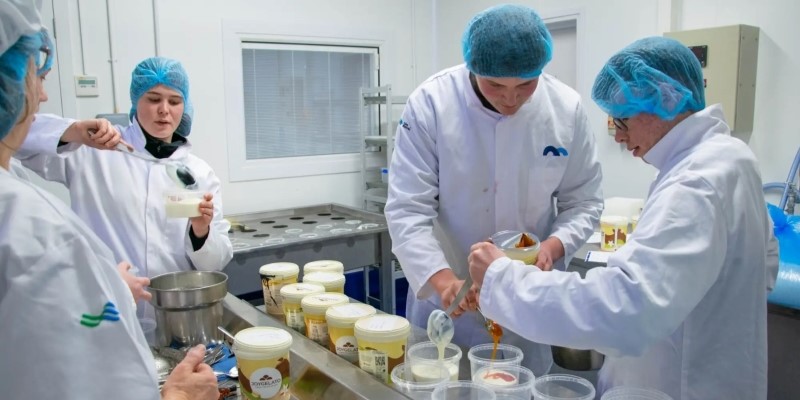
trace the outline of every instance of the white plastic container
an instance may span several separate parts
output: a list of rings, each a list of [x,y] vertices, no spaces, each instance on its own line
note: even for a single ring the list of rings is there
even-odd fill
[[[292,335],[283,329],[267,327],[253,327],[242,330],[236,334],[234,339],[233,350],[236,355],[239,373],[238,377],[241,389],[244,393],[246,398],[277,399],[286,400],[290,398],[289,386],[291,382],[289,354],[289,350],[292,344]]]
[[[167,218],[187,218],[200,216],[199,204],[203,199],[204,193],[199,191],[169,191],[165,193],[165,213]]]
[[[407,369],[407,364],[403,363],[399,364],[392,369],[391,376],[392,383],[396,389],[413,399],[430,399],[433,391],[437,387],[442,384],[449,381],[449,370],[443,365],[433,362],[428,362],[424,367],[430,371],[426,375],[427,379],[419,380],[411,374],[410,368]]]
[[[301,301],[301,306],[303,310],[306,329],[306,336],[325,347],[329,347],[329,338],[328,327],[326,317],[326,312],[329,307],[337,305],[349,304],[349,297],[340,293],[322,293],[304,297]]]
[[[303,278],[303,282],[320,284],[324,287],[326,292],[331,292],[344,293],[345,275],[340,273],[326,272],[311,272],[313,273],[304,274]]]
[[[565,374],[552,374],[539,377],[535,380],[533,392],[535,400],[594,400],[596,392],[593,385],[587,380],[577,376]]]
[[[388,168],[384,168],[381,168],[381,179],[383,183],[387,183],[387,185],[389,180],[388,176],[388,172],[389,174]]]
[[[473,376],[480,368],[491,365],[507,365],[520,366],[523,358],[522,350],[518,347],[512,345],[501,343],[497,345],[497,350],[493,361],[491,357],[494,344],[485,344],[473,346],[468,352],[468,358],[470,361],[470,376]]]
[[[311,295],[324,293],[325,289],[322,285],[311,283],[296,283],[283,286],[279,292],[283,301],[282,306],[285,317],[286,325],[291,328],[305,335],[306,331],[303,308],[301,306],[301,302],[304,297]]]
[[[621,216],[602,216],[600,220],[601,238],[600,249],[603,251],[615,251],[626,243],[627,238],[628,218]]]
[[[472,382],[483,384],[490,388],[500,398],[510,400],[530,400],[532,396],[532,392],[535,381],[535,377],[531,370],[526,367],[506,365],[508,366],[489,366],[481,368],[472,378]]]
[[[318,261],[307,262],[303,267],[303,273],[307,274],[315,272],[328,272],[342,274],[344,273],[344,266],[341,262],[334,260],[316,260]]]
[[[360,319],[355,323],[354,330],[355,336],[358,343],[359,359],[359,365],[361,369],[375,376],[386,383],[390,383],[390,372],[396,366],[404,362],[404,353],[410,330],[409,321],[399,316],[381,314]]]
[[[357,321],[362,318],[371,316],[376,314],[375,308],[366,304],[345,304],[333,306],[327,309],[325,316],[328,324],[329,340],[329,347],[331,351],[355,364],[358,364],[358,345],[354,330],[354,326]]]
[[[272,315],[279,316],[284,316],[282,305],[283,301],[280,292],[281,288],[288,284],[297,283],[299,272],[299,267],[297,264],[288,262],[280,262],[263,265],[258,271],[261,277],[262,287],[266,312]]]
[[[438,349],[434,343],[429,341],[417,343],[409,347],[405,363],[410,369],[417,380],[424,380],[425,373],[428,369],[420,367],[429,362],[438,362]],[[444,355],[442,362],[449,370],[451,381],[457,381],[459,374],[459,366],[462,355],[460,347],[450,342],[445,348]]]
[[[454,382],[450,381],[437,386],[432,393],[431,400],[493,400],[497,399],[496,395],[487,386],[467,381],[458,381]]]

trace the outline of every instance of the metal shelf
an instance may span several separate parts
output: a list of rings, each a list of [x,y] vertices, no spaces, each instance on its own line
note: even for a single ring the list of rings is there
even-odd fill
[[[388,167],[391,161],[394,145],[394,135],[398,123],[393,117],[395,105],[405,105],[408,96],[393,96],[390,84],[378,87],[361,88],[360,93],[361,113],[362,151],[361,149],[362,163],[361,171],[364,208],[368,210],[377,208],[381,211],[387,200],[386,192],[389,185],[380,181],[375,181],[373,173],[376,161],[379,161],[378,168]]]

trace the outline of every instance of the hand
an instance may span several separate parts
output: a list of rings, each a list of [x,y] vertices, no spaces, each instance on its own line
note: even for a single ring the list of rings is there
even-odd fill
[[[564,250],[563,245],[557,237],[553,236],[540,243],[540,250],[537,256],[536,266],[543,271],[552,271],[553,263],[564,256]]]
[[[443,309],[447,309],[450,306],[458,292],[461,288],[465,281],[457,278],[450,268],[446,268],[439,271],[430,278],[431,283],[438,293],[440,297]],[[452,317],[458,317],[467,311],[473,311],[477,309],[477,293],[473,286],[452,313]]]
[[[505,256],[505,254],[493,244],[489,242],[480,242],[472,245],[468,258],[469,266],[469,271],[474,284],[479,289],[482,285],[486,272],[491,264],[497,259]]]
[[[76,143],[80,143],[87,146],[103,150],[114,150],[119,143],[123,144],[131,151],[133,151],[133,146],[121,140],[121,135],[117,129],[106,119],[92,119],[77,121],[70,126],[62,136],[61,140],[65,142]]]
[[[201,344],[191,348],[185,357],[173,370],[165,382],[161,392],[163,400],[218,400],[219,394],[216,377],[211,367],[203,362],[203,358],[205,354],[205,346]]]
[[[129,288],[136,302],[141,300],[150,301],[152,294],[148,291],[146,289],[150,282],[149,278],[145,277],[137,277],[128,271],[133,267],[129,262],[122,262],[118,264],[117,268],[121,276]]]
[[[192,231],[197,238],[202,238],[208,236],[210,229],[210,225],[214,215],[214,205],[212,201],[213,197],[212,193],[204,193],[204,199],[199,204],[200,216],[189,218],[192,226]]]

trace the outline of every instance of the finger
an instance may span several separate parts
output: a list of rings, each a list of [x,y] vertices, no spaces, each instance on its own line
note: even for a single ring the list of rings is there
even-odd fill
[[[146,301],[150,301],[152,299],[152,295],[149,291],[145,290],[142,290],[140,296],[141,299]]]
[[[125,146],[128,150],[128,151],[133,152],[134,150],[133,146],[120,138],[120,139],[119,143]]]
[[[198,344],[189,350],[183,360],[178,364],[188,367],[192,370],[196,369],[198,365],[202,363],[205,353],[205,346],[202,344]]]
[[[205,373],[212,372],[213,374],[213,370],[208,364],[204,363],[201,363],[196,366],[196,367],[194,371],[200,373]]]
[[[141,279],[140,277],[140,281],[144,287],[146,287],[150,285],[150,279],[146,277],[142,277]]]
[[[204,195],[204,199],[209,202],[211,202],[213,199],[213,195],[210,193],[205,193]]]

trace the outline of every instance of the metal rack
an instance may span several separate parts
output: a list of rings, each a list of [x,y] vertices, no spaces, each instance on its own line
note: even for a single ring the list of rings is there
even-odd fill
[[[406,96],[392,96],[390,84],[378,87],[364,88],[360,89],[360,118],[362,138],[361,156],[362,160],[361,174],[363,187],[364,210],[382,212],[387,199],[388,186],[381,178],[381,168],[389,168],[394,147],[394,134],[397,123],[393,118],[393,107],[397,105],[404,105],[407,100]]]

